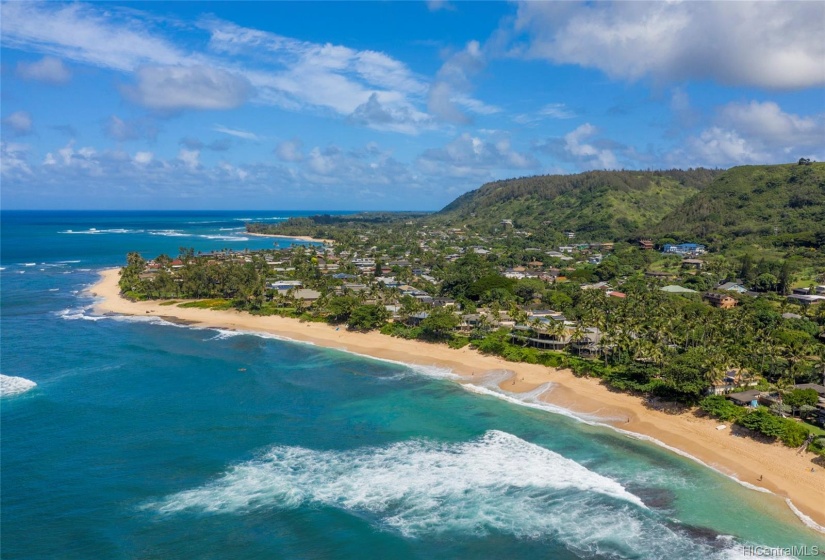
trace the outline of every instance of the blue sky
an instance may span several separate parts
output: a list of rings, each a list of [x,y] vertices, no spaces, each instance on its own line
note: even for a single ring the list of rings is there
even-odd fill
[[[434,210],[488,181],[518,176],[591,170],[717,167],[825,158],[825,2],[427,2],[203,2],[69,3],[6,2],[0,6],[2,21],[2,188],[2,208],[331,209]]]

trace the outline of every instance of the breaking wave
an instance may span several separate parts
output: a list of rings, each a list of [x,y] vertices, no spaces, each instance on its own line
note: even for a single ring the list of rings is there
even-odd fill
[[[142,508],[164,516],[187,512],[201,514],[243,514],[257,510],[276,509],[288,510],[309,506],[331,507],[353,513],[386,530],[395,531],[412,538],[451,533],[479,536],[502,532],[522,539],[551,539],[585,555],[629,557],[681,557],[707,558],[727,554],[733,545],[729,538],[714,534],[697,538],[689,528],[660,517],[620,484],[554,452],[528,442],[506,432],[492,431],[468,442],[445,443],[416,439],[384,446],[341,451],[318,451],[300,447],[274,446],[256,459],[233,466],[213,482],[145,504]]]
[[[12,396],[24,393],[32,389],[38,385],[34,382],[22,377],[17,377],[0,374],[0,397]]]

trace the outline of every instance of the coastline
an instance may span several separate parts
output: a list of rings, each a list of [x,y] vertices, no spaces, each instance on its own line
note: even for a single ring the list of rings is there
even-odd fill
[[[287,235],[271,234],[255,233],[246,231],[246,235],[261,237],[267,237],[285,239],[290,239],[309,242],[315,242],[327,244],[334,244],[334,240],[327,239],[315,238],[308,236],[293,236]]]
[[[507,370],[514,374],[499,383],[500,388],[510,393],[525,393],[550,382],[554,385],[539,398],[546,403],[597,418],[599,422],[613,427],[634,437],[652,439],[676,452],[690,457],[750,487],[769,491],[790,501],[789,505],[818,524],[821,532],[825,526],[825,469],[818,468],[811,473],[813,453],[800,454],[778,443],[768,444],[749,438],[733,436],[730,429],[716,430],[720,422],[686,413],[674,414],[648,408],[638,397],[612,391],[594,379],[577,378],[568,370],[547,368],[543,366],[508,362],[499,357],[483,355],[467,347],[456,350],[443,345],[389,337],[376,332],[364,333],[352,332],[321,323],[302,323],[294,319],[277,316],[258,317],[234,310],[185,309],[175,306],[160,306],[158,301],[132,302],[120,297],[118,283],[119,268],[102,270],[100,280],[89,290],[101,299],[95,306],[95,313],[162,317],[203,327],[265,332],[289,339],[387,360],[428,367],[435,366],[450,370],[469,382],[482,378],[488,372]],[[272,236],[314,241],[324,240],[285,236]]]

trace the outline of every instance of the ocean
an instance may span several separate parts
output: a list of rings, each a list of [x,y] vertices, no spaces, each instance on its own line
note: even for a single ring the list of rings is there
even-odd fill
[[[557,410],[545,410],[528,397],[515,398],[496,391],[495,378],[480,386],[461,386],[447,371],[396,364],[266,336],[175,325],[153,317],[94,317],[87,289],[102,268],[124,265],[126,252],[177,255],[179,247],[261,249],[289,242],[244,235],[244,221],[279,220],[312,212],[3,212],[2,216],[0,365],[5,393],[0,400],[0,459],[2,463],[0,556],[5,559],[385,558],[735,558],[748,556],[749,547],[825,547],[825,536],[804,526],[781,498],[747,488],[719,473],[661,447]]]

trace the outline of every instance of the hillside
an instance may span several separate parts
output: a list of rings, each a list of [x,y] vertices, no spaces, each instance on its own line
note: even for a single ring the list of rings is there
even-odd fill
[[[692,169],[687,171],[676,170],[662,171],[595,171],[574,175],[547,175],[498,181],[487,184],[458,198],[432,217],[434,221],[449,224],[467,224],[480,228],[497,225],[504,219],[512,220],[516,228],[536,228],[544,224],[556,230],[574,230],[594,239],[622,239],[654,226],[677,207],[707,187],[723,171],[704,169]]]
[[[790,164],[780,165],[735,167],[721,174],[706,188],[675,208],[651,231],[655,234],[669,236],[682,240],[696,240],[722,246],[745,243],[768,245],[817,247],[825,246],[825,163],[815,163],[807,165]]]

